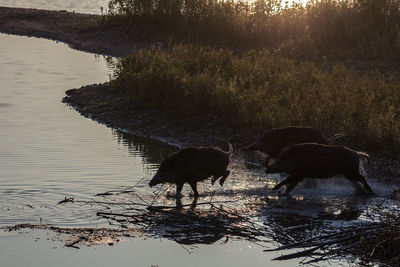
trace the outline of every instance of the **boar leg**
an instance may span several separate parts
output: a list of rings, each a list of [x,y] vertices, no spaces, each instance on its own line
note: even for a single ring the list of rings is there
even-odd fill
[[[294,188],[303,178],[304,177],[295,177],[289,184],[285,192],[285,194],[289,194]]]
[[[191,187],[193,191],[195,197],[197,197],[199,194],[197,190],[197,182],[190,182],[189,184]]]
[[[198,198],[196,197],[194,197],[192,203],[190,204],[190,208],[193,209],[195,209],[197,205],[197,202]]]
[[[284,185],[289,184],[290,184],[297,178],[294,176],[290,176],[288,177],[280,183],[276,185],[273,189],[273,190],[277,190]]]
[[[264,165],[267,169],[269,166],[270,157],[266,157]]]
[[[177,183],[176,196],[181,196],[181,192],[183,187],[183,183]]]
[[[356,174],[352,175],[345,175],[345,177],[352,181],[358,181],[362,183],[366,191],[368,191],[368,192],[373,194],[374,193],[373,191],[366,181],[364,176],[363,176],[359,174]]]
[[[213,177],[212,175],[211,184],[214,185],[215,181],[218,180],[219,176],[214,175]]]
[[[288,186],[285,192],[285,194],[289,194],[293,189],[303,178],[304,177],[293,176],[289,176],[289,177],[285,179],[285,180],[278,184],[273,188],[273,190],[277,190],[278,189],[284,185],[288,184]]]
[[[219,181],[219,182],[222,187],[224,183],[229,174],[230,174],[230,170],[227,170],[224,176],[222,176],[222,177]]]
[[[182,203],[181,198],[176,198],[176,208],[177,210],[181,210],[183,206]]]

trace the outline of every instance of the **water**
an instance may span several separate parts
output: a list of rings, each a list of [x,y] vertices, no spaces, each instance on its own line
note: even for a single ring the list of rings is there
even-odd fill
[[[103,8],[103,12],[105,12],[108,6],[108,0],[84,0],[86,1],[78,0],[67,0],[69,1],[61,0],[55,0],[51,1],[43,0],[0,0],[0,6],[12,7],[29,8],[43,9],[52,10],[59,10],[74,11],[80,13],[101,14],[101,8]]]
[[[108,4],[109,0],[84,0],[86,1],[78,0],[67,0],[69,1],[61,0],[48,1],[44,0],[0,0],[0,6],[12,7],[31,8],[53,10],[61,10],[72,11],[80,13],[101,14],[101,9],[102,7],[105,14],[108,9]],[[304,4],[310,0],[290,1],[290,0],[286,2],[289,4],[292,2],[300,2]]]
[[[109,221],[96,215],[97,206],[85,205],[56,205],[65,197],[74,197],[79,200],[94,199],[96,194],[133,185],[144,177],[144,182],[135,188],[141,193],[154,196],[146,184],[162,158],[176,148],[143,138],[138,138],[115,131],[81,116],[61,102],[66,90],[88,84],[106,81],[110,73],[105,58],[73,50],[62,44],[42,39],[12,36],[0,34],[0,130],[0,226],[22,223],[46,223],[58,226],[71,227],[81,226],[90,227],[109,226]],[[117,254],[122,266],[132,266],[132,261],[142,265],[159,264],[163,266],[187,266],[187,262],[194,262],[200,266],[206,263],[211,265],[229,263],[233,266],[240,266],[244,261],[251,262],[253,266],[264,266],[272,255],[263,253],[260,247],[255,248],[246,242],[232,242],[227,245],[199,245],[195,252],[190,254],[174,241],[155,239],[132,238],[113,247],[83,248],[77,251],[63,247],[63,243],[49,240],[49,234],[34,230],[32,234],[0,233],[0,248],[1,266],[53,266],[56,261],[58,266],[79,266],[84,262],[86,266],[102,266],[115,260]],[[51,255],[47,257],[37,257],[37,255]],[[21,252],[27,257],[18,257]]]

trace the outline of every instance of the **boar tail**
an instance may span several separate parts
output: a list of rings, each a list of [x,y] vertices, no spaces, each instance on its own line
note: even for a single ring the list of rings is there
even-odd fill
[[[331,137],[328,139],[328,144],[333,144],[335,140],[342,138],[343,138],[347,135],[343,133],[337,133],[335,134]]]
[[[370,161],[370,157],[369,154],[368,154],[364,152],[357,152],[359,156],[363,157],[363,158],[367,159],[369,165]]]
[[[228,141],[229,151],[225,152],[229,155],[231,155],[233,152],[233,147],[231,143],[229,142]]]

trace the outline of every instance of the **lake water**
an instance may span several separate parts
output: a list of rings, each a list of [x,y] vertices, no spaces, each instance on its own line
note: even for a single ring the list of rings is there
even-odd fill
[[[32,8],[52,10],[62,10],[71,11],[82,13],[101,14],[101,7],[105,13],[108,8],[108,4],[109,0],[55,0],[51,1],[43,0],[0,0],[0,6],[13,7]],[[299,2],[305,3],[310,0],[302,0]],[[289,3],[293,1],[284,1]]]
[[[51,1],[43,0],[0,0],[0,6],[12,7],[31,8],[53,10],[61,10],[74,11],[80,13],[101,14],[101,7],[103,7],[104,11],[107,9],[109,0],[84,0],[86,1],[78,0],[55,0]]]
[[[103,57],[72,50],[66,45],[42,39],[12,36],[0,34],[0,126],[0,226],[28,223],[38,224],[43,223],[68,227],[83,226],[87,227],[108,226],[110,222],[96,215],[97,206],[85,205],[56,205],[65,197],[73,197],[78,200],[89,200],[95,198],[96,194],[112,190],[117,190],[134,185],[144,177],[143,182],[136,186],[137,192],[154,197],[153,191],[147,186],[149,177],[153,174],[162,157],[177,149],[168,145],[143,138],[138,138],[113,130],[81,116],[61,102],[66,90],[88,84],[102,82],[108,79],[110,71]],[[273,254],[262,253],[262,248],[253,246],[247,242],[230,242],[224,245],[199,245],[191,255],[177,243],[169,240],[132,238],[113,247],[103,246],[96,248],[84,247],[78,251],[65,247],[54,241],[46,241],[48,233],[33,232],[34,238],[28,234],[0,233],[0,250],[1,266],[56,266],[83,266],[107,266],[118,255],[122,266],[132,266],[132,262],[142,266],[157,264],[161,266],[186,266],[190,261],[195,263],[191,266],[216,265],[228,263],[232,266],[242,266],[247,262],[252,262],[252,266],[265,266]],[[244,187],[242,183],[237,183],[236,188]],[[50,255],[45,258],[38,255]],[[207,187],[201,186],[201,191]],[[22,252],[25,256],[19,257]],[[190,191],[186,188],[186,194]]]

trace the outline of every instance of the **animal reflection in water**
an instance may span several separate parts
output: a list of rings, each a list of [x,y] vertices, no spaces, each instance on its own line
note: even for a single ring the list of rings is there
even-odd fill
[[[174,209],[170,209],[165,206],[166,210],[162,212],[163,216],[157,216],[159,211],[156,206],[157,211],[153,216],[151,227],[146,231],[150,234],[152,234],[173,240],[178,243],[184,245],[207,244],[212,244],[224,237],[228,235],[227,225],[231,224],[224,216],[212,210],[196,210],[198,198],[194,196],[192,203],[188,204],[182,204],[181,198],[176,198],[176,205]]]

